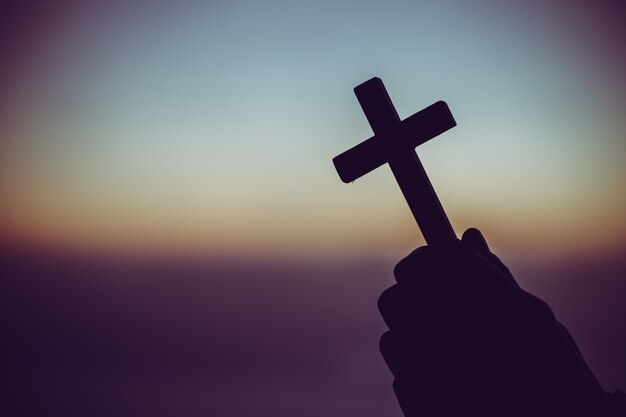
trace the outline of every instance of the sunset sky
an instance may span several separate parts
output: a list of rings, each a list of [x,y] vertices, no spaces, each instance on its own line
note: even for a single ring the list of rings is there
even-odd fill
[[[331,163],[332,157],[372,135],[351,88],[376,75],[383,79],[402,119],[440,99],[447,101],[459,126],[417,149],[457,233],[472,225],[481,228],[501,251],[511,256],[572,256],[577,253],[616,250],[626,242],[626,194],[625,87],[626,58],[622,41],[615,38],[620,27],[610,8],[577,2],[521,2],[505,6],[497,2],[231,2],[147,3],[138,1],[111,5],[68,2],[54,13],[18,12],[11,39],[3,44],[9,66],[3,69],[0,114],[0,231],[10,240],[90,250],[178,252],[222,256],[342,256],[362,251],[396,256],[423,242],[387,166],[349,185],[341,183]]]

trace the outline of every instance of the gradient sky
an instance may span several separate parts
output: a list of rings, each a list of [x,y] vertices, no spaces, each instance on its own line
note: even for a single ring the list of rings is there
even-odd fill
[[[372,135],[351,88],[375,75],[383,79],[402,119],[439,99],[447,100],[459,126],[417,149],[457,232],[478,225],[501,251],[511,256],[572,256],[583,251],[619,250],[626,241],[626,148],[625,144],[626,58],[618,9],[609,3],[560,2],[464,2],[460,1],[396,2],[189,2],[185,4],[133,2],[105,6],[71,1],[53,11],[22,8],[2,48],[9,66],[3,70],[0,112],[0,231],[11,239],[49,245],[128,251],[167,251],[221,255],[301,256],[342,256],[362,250],[396,255],[423,242],[388,168],[383,167],[350,185],[341,184],[330,158]]]
[[[382,167],[350,185],[340,182],[331,158],[372,135],[352,89],[373,76],[382,77],[399,113],[404,118],[440,99],[447,101],[459,125],[417,150],[458,234],[471,225],[479,227],[525,289],[547,301],[572,334],[605,390],[626,389],[626,280],[626,139],[626,16],[621,2],[576,0],[476,1],[285,1],[61,0],[57,1],[23,0],[0,5],[0,263],[4,275],[0,282],[3,346],[17,415],[124,416],[400,416],[388,373],[377,346],[385,327],[375,306],[382,289],[393,283],[392,265],[423,241],[388,167]]]

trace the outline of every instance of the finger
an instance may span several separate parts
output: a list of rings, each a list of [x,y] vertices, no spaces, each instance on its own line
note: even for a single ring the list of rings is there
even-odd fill
[[[519,287],[519,285],[506,265],[494,254],[490,250],[485,238],[479,230],[475,228],[469,228],[464,232],[461,240],[465,247],[480,255],[485,259],[512,284],[517,287]]]
[[[423,333],[418,331],[412,332],[405,332],[396,330],[384,332],[379,341],[379,349],[389,369],[396,378],[423,376],[435,372],[436,365],[439,361],[435,359],[442,353],[441,343],[444,341],[437,337],[437,342],[433,343],[433,335]]]
[[[385,332],[379,340],[379,349],[385,361],[395,378],[419,378],[426,379],[443,372],[452,373],[460,370],[458,357],[468,357],[459,344],[459,338],[448,329],[434,334],[429,332],[425,333],[419,331],[411,332],[392,330]]]
[[[410,300],[410,296],[405,290],[400,288],[397,284],[383,291],[378,300],[378,308],[384,321],[389,329],[394,329],[405,328],[413,323],[418,319],[417,315],[412,313],[411,306],[418,306],[419,302],[415,300]]]
[[[420,288],[403,286],[402,284],[397,284],[385,290],[378,299],[378,308],[385,323],[390,330],[394,330],[404,340],[403,344],[411,342],[416,338],[426,334],[432,337],[436,336],[440,338],[446,333],[451,326],[455,326],[463,320],[458,317],[459,311],[469,311],[474,301],[466,299],[466,293],[452,294],[445,292],[424,291]]]
[[[393,382],[393,389],[403,414],[408,417],[421,416],[451,416],[464,415],[461,413],[450,413],[450,404],[452,403],[451,396],[457,396],[457,393],[450,393],[449,389],[444,389],[440,386],[434,387],[435,378],[420,378],[396,378]]]
[[[464,247],[462,243],[448,246],[444,249],[435,248],[427,246],[418,248],[398,263],[394,269],[394,274],[398,285],[406,291],[412,292],[414,297],[420,297],[428,302],[436,298],[442,299],[449,305],[456,298],[467,296],[476,292],[481,293],[484,282],[497,281],[502,281],[500,274],[487,260]],[[496,277],[489,277],[489,275],[496,275]]]
[[[427,246],[422,246],[413,251],[409,255],[398,262],[394,269],[394,276],[398,283],[412,279],[416,274],[414,273],[421,271],[425,272],[435,269],[435,259],[433,258],[432,249]]]
[[[379,343],[379,349],[387,365],[394,377],[398,377],[399,375],[406,366],[402,363],[404,355],[401,350],[401,345],[396,340],[392,332],[387,330],[381,337]]]
[[[414,383],[410,383],[407,381],[396,378],[393,382],[393,390],[397,398],[399,404],[404,416],[417,416],[424,410],[420,410],[418,398],[424,391]]]
[[[394,275],[398,284],[415,289],[418,288],[422,291],[441,291],[452,286],[456,286],[462,278],[464,260],[467,258],[466,250],[459,241],[458,245],[452,245],[443,249],[426,246],[419,247],[406,257],[399,262],[394,269]]]

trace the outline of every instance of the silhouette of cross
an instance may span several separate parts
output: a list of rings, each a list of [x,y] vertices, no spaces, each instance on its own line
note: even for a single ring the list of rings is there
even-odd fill
[[[456,123],[446,103],[439,101],[401,121],[387,92],[381,79],[375,77],[355,87],[354,91],[375,135],[332,159],[336,169],[343,182],[351,182],[384,164],[388,163],[419,227],[427,243],[432,246],[440,246],[456,240],[456,236],[430,181],[415,151],[417,146],[454,127]]]

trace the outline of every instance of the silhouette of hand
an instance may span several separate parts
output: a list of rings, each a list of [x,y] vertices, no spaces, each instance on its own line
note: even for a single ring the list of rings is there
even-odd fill
[[[422,246],[399,262],[394,271],[397,283],[383,292],[379,300],[379,309],[389,329],[381,338],[380,350],[395,378],[393,387],[405,416],[607,416],[605,396],[601,387],[586,365],[570,335],[556,319],[546,303],[520,288],[507,268],[489,249],[478,229],[468,229],[456,244],[444,249]]]

